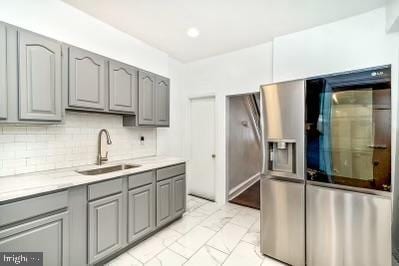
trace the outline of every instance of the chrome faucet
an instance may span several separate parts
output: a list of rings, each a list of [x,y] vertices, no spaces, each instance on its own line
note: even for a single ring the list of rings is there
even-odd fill
[[[107,144],[110,145],[112,144],[112,141],[109,134],[108,130],[104,129],[101,129],[98,136],[98,146],[97,163],[95,164],[99,165],[103,164],[101,163],[108,160],[108,150],[106,153],[105,157],[102,156],[102,149],[101,145],[102,139],[102,133],[105,133],[106,135],[107,140]]]

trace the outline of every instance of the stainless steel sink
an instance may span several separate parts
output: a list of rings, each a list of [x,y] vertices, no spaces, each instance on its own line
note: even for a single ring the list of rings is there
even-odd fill
[[[139,167],[142,165],[132,164],[119,164],[121,165],[116,165],[105,167],[92,169],[79,171],[75,171],[77,172],[84,175],[98,175],[106,173],[118,171],[135,168]]]

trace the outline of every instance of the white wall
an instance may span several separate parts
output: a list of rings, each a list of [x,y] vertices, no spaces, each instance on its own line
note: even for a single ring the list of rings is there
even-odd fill
[[[273,77],[275,82],[296,79],[337,72],[387,64],[396,63],[397,59],[394,56],[397,46],[398,34],[386,34],[385,27],[385,8],[380,8],[367,13],[329,24],[303,31],[279,37],[274,39],[273,68],[274,73]]]
[[[35,0],[31,1],[19,0],[2,0],[0,3],[0,21],[15,25],[44,35],[100,54],[162,75],[168,76],[168,55],[114,28],[59,0]]]
[[[258,90],[260,84],[296,79],[325,74],[388,64],[392,64],[393,108],[393,132],[397,130],[398,77],[398,34],[387,34],[385,30],[385,8],[380,8],[367,13],[329,24],[303,31],[275,38],[273,42],[231,53],[187,64],[185,71],[185,92],[182,96],[182,102],[188,111],[188,97],[197,95],[212,93],[216,95],[218,129],[216,153],[218,157],[216,163],[217,193],[216,198],[218,202],[224,202],[226,193],[226,95],[238,94]],[[185,151],[188,159],[189,136],[185,136],[186,140]],[[393,133],[392,144],[396,146],[396,137]],[[186,120],[186,132],[189,120]]]
[[[170,127],[166,128],[158,128],[157,131],[158,142],[157,151],[159,155],[168,155],[173,156],[184,157],[183,142],[183,135],[185,116],[185,111],[181,102],[181,96],[185,88],[184,85],[184,65],[181,63],[173,59],[169,59],[169,68],[170,88]]]
[[[184,70],[184,90],[181,96],[181,102],[184,106],[186,115],[188,113],[189,103],[189,98],[203,95],[212,94],[216,96],[216,121],[217,125],[216,140],[216,202],[224,202],[226,198],[226,95],[247,93],[258,91],[260,84],[268,83],[272,81],[272,43],[267,43],[258,46],[191,63],[185,65]],[[185,157],[189,159],[190,145],[191,140],[189,136],[185,135],[185,146],[184,144]],[[187,117],[185,125],[184,132],[188,132],[189,117]]]
[[[387,32],[395,32],[399,31],[399,0],[387,0],[386,5],[386,28]]]

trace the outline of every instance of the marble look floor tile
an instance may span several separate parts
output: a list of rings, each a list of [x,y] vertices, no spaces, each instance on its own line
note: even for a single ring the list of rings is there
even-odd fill
[[[209,246],[205,245],[189,259],[185,265],[188,266],[203,266],[222,265],[222,264],[227,257],[228,255],[220,251]]]
[[[187,260],[187,259],[183,257],[168,249],[166,249],[160,253],[155,257],[145,264],[147,266],[179,266],[184,264]]]
[[[265,257],[262,264],[260,265],[265,266],[285,266],[287,265],[271,258]]]
[[[188,196],[186,202],[186,212],[190,212],[193,211],[198,208],[206,204],[207,203],[209,203],[210,202],[202,199],[196,198],[192,196]]]
[[[143,265],[141,262],[134,258],[130,255],[127,253],[125,253],[106,264],[104,265],[107,266],[139,266]]]
[[[231,210],[218,210],[213,214],[206,219],[201,223],[201,226],[208,228],[216,232],[218,231],[233,218],[236,214],[237,213]]]
[[[162,241],[163,246],[167,247],[170,245],[182,236],[182,234],[170,228],[170,226],[164,229],[163,229],[157,233],[156,233],[155,237],[161,239]]]
[[[252,244],[256,246],[260,246],[260,233],[247,233],[242,239],[242,241]]]
[[[255,217],[256,219],[260,219],[260,211],[252,208],[249,208],[245,207],[245,209],[241,209],[240,214],[243,215],[249,215]]]
[[[245,235],[242,240],[243,241],[250,243],[257,246],[260,246],[260,220],[258,219],[251,227]]]
[[[259,234],[260,230],[259,211],[231,203],[220,206],[213,202],[187,195],[187,209],[182,218],[167,227],[162,229],[154,235],[107,264],[111,266],[158,265],[201,265],[259,265],[263,262],[265,266],[280,266],[279,262],[264,257],[259,251]]]
[[[195,211],[190,213],[186,214],[179,220],[170,225],[170,228],[180,233],[181,234],[186,234],[196,226],[198,225],[207,218],[207,215],[200,212]]]
[[[192,230],[172,244],[169,248],[179,254],[187,258],[189,258],[209,240],[215,233],[215,232],[209,229],[199,226],[197,226]]]
[[[163,244],[163,239],[159,238],[156,236],[149,237],[151,238],[145,240],[139,244],[128,251],[129,254],[140,261],[140,262],[145,263],[147,262],[159,253],[164,249],[166,248]]]
[[[223,265],[230,266],[255,265],[259,265],[263,262],[264,256],[261,255],[258,248],[255,246],[251,244],[244,242],[240,242],[233,251],[227,259]]]
[[[225,253],[230,254],[231,252],[240,241],[246,233],[247,229],[237,225],[229,223],[228,223],[207,242],[208,245],[217,249]]]
[[[210,215],[217,211],[217,210],[221,208],[221,206],[216,203],[212,202],[208,202],[210,203],[207,203],[197,209],[196,210],[196,211],[201,212],[207,215]]]
[[[248,229],[256,222],[257,218],[254,216],[246,214],[244,214],[241,212],[235,216],[230,222],[237,225],[244,227]]]

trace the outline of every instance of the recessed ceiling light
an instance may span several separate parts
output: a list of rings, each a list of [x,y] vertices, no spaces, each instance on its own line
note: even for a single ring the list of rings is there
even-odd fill
[[[188,29],[186,33],[187,33],[188,36],[192,38],[196,38],[198,37],[200,33],[198,29],[194,27],[192,27]]]

